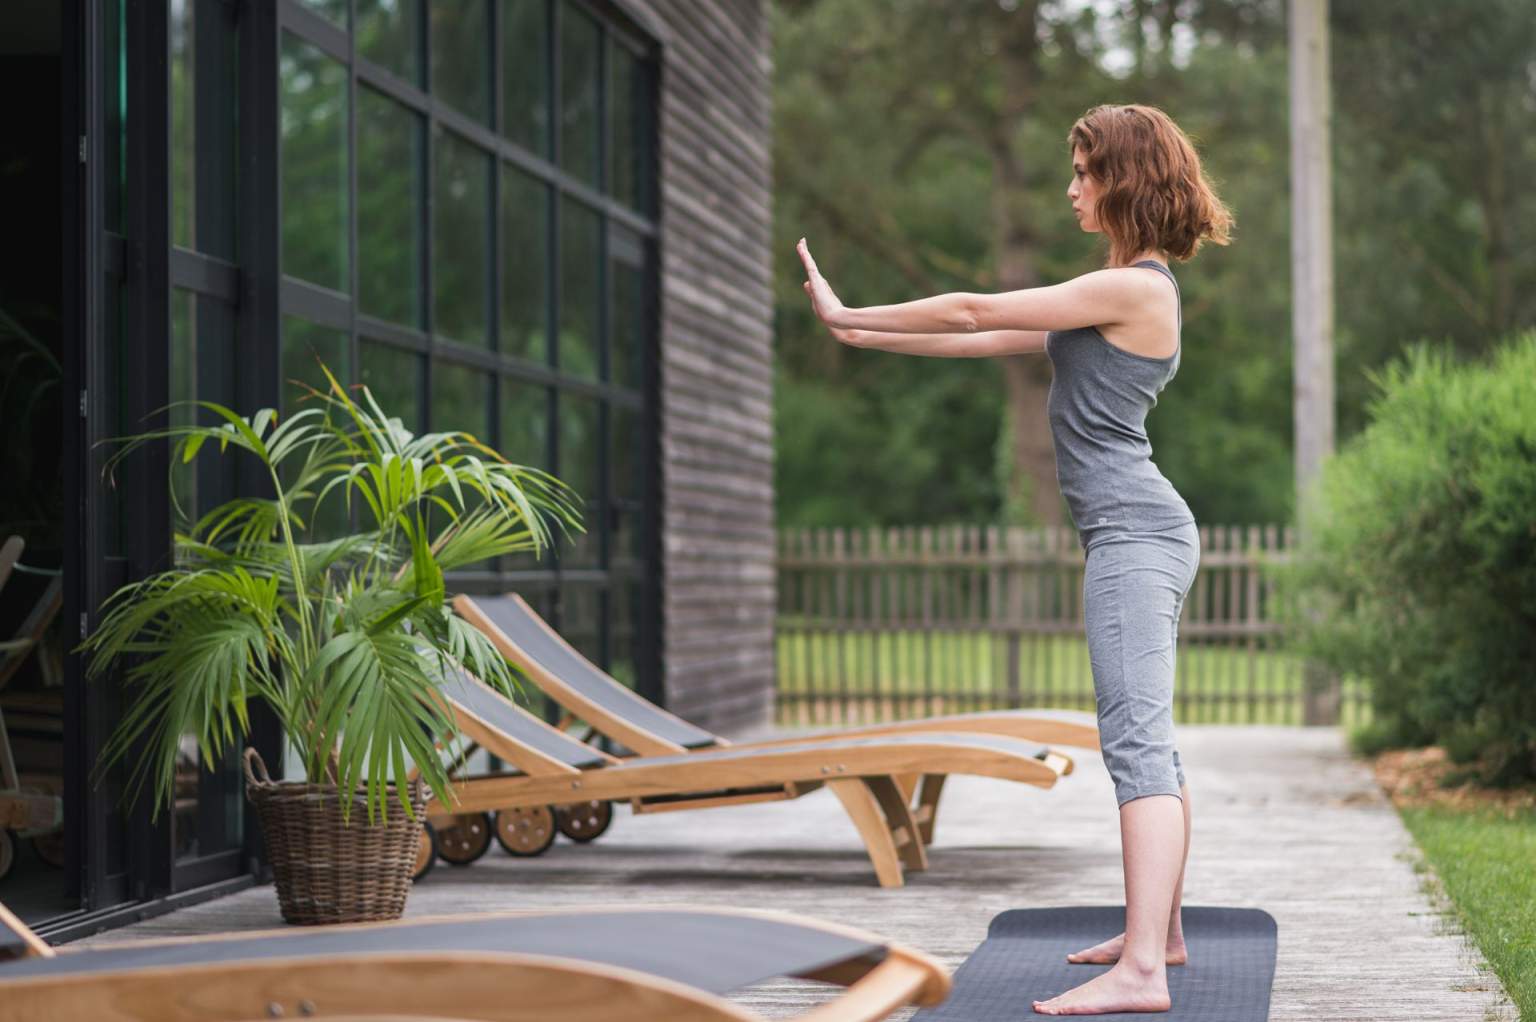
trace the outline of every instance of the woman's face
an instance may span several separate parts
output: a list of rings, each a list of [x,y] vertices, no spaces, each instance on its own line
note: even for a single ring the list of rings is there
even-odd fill
[[[1072,204],[1075,216],[1082,231],[1096,233],[1102,230],[1097,220],[1096,209],[1100,188],[1098,180],[1088,174],[1086,168],[1086,159],[1080,148],[1074,146],[1072,153],[1073,166],[1071,182],[1067,191],[1067,195]]]

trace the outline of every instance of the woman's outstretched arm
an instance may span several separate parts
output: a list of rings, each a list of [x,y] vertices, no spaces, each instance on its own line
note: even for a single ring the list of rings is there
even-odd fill
[[[841,309],[831,314],[831,324],[846,328],[898,333],[976,333],[996,331],[1040,331],[1061,330],[1120,322],[1128,304],[1124,278],[1112,271],[1097,271],[1060,284],[995,294],[955,292],[898,304]]]
[[[830,330],[838,340],[852,347],[876,349],[908,355],[955,358],[982,358],[1042,352],[1045,346],[1045,331],[1001,330],[972,333],[897,333],[837,328]]]
[[[809,278],[804,285],[817,315],[830,327],[893,333],[932,334],[952,333],[971,334],[995,331],[1048,331],[1119,323],[1142,308],[1158,283],[1151,282],[1151,273],[1129,274],[1119,270],[1099,270],[1063,283],[996,294],[955,292],[893,305],[848,308],[839,300],[817,267],[803,238],[797,246]]]

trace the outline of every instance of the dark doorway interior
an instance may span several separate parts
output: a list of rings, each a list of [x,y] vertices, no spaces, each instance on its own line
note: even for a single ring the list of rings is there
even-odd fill
[[[63,220],[61,6],[54,0],[11,0],[0,6],[0,95],[6,96],[6,130],[0,133],[0,222],[6,225],[7,243],[0,247],[0,459],[0,542],[18,535],[26,545],[0,593],[0,789],[0,809],[11,826],[0,837],[0,898],[26,921],[47,919],[79,908],[77,885],[67,883],[62,813],[64,782],[63,660],[65,637],[60,614],[63,558],[71,518],[64,513],[64,480],[69,458],[63,439]]]

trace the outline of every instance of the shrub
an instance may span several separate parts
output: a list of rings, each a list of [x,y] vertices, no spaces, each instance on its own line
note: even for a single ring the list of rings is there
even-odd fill
[[[1457,364],[1447,352],[1420,343],[1372,379],[1377,392],[1369,406],[1371,423],[1328,462],[1302,513],[1303,543],[1293,566],[1279,575],[1285,615],[1302,652],[1337,670],[1369,679],[1378,726],[1375,743],[1444,744],[1457,760],[1480,759],[1489,782],[1507,782],[1536,777],[1536,332],[1526,332],[1501,345],[1486,363]]]

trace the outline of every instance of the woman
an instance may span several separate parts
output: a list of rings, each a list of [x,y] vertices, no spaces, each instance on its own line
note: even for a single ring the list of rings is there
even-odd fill
[[[1108,236],[1108,266],[1061,284],[998,294],[952,293],[895,305],[847,309],[820,274],[803,238],[798,245],[814,310],[838,340],[853,346],[937,357],[985,357],[1045,351],[1055,372],[1047,403],[1060,485],[1085,549],[1084,608],[1103,753],[1119,806],[1127,913],[1126,932],[1067,957],[1071,962],[1115,965],[1107,972],[1050,1000],[1033,1002],[1036,1013],[1060,1015],[1169,1010],[1166,967],[1187,962],[1179,910],[1190,835],[1189,797],[1171,729],[1177,621],[1200,558],[1197,526],[1188,506],[1153,464],[1144,422],[1158,395],[1177,372],[1181,356],[1179,292],[1167,261],[1191,259],[1204,240],[1226,245],[1232,217],[1206,181],[1192,143],[1167,115],[1152,107],[1098,106],[1079,119],[1068,134],[1074,170],[1067,192],[1081,230]]]

